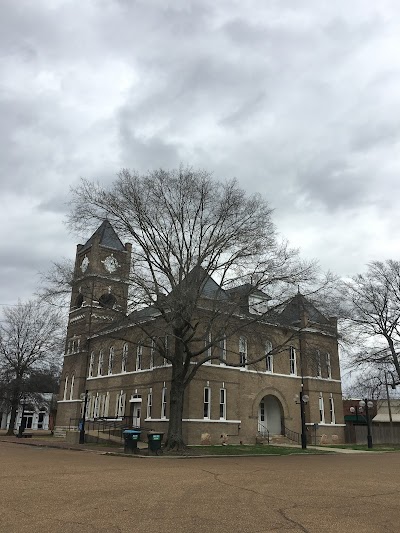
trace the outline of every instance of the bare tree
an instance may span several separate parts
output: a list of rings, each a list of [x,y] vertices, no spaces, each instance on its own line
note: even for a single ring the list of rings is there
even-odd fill
[[[262,293],[269,295],[268,317],[272,317],[271,302],[277,305],[293,293],[293,286],[301,283],[302,287],[316,281],[316,264],[299,260],[298,251],[290,248],[286,242],[279,240],[271,217],[272,211],[267,202],[259,195],[249,195],[237,185],[236,181],[217,182],[208,172],[183,167],[171,171],[160,170],[142,175],[123,170],[109,189],[84,180],[72,192],[70,226],[79,230],[94,227],[107,218],[121,237],[132,243],[132,270],[131,277],[133,313],[129,314],[129,321],[138,325],[172,367],[170,399],[170,414],[167,443],[170,448],[182,446],[182,414],[185,389],[200,367],[213,359],[221,359],[221,343],[226,337],[242,328],[266,319],[267,309],[250,315],[241,303]],[[147,324],[141,311],[144,307],[151,309],[156,320]],[[169,335],[170,346],[164,345],[165,334]],[[211,275],[218,283],[210,282]]]
[[[385,262],[373,262],[368,265],[367,273],[355,276],[347,284],[347,288],[349,300],[349,306],[347,316],[348,323],[353,330],[353,339],[358,348],[353,352],[352,361],[354,365],[372,365],[378,368],[391,367],[396,375],[396,381],[400,381],[400,365],[399,360],[400,338],[400,262],[389,260]]]
[[[66,309],[66,305],[70,298],[73,280],[74,268],[74,264],[72,260],[66,258],[52,263],[51,267],[46,271],[40,273],[40,286],[37,292],[37,295],[39,299],[47,304]]]
[[[17,306],[4,308],[3,319],[0,325],[0,395],[2,402],[10,409],[11,417],[7,435],[12,435],[15,423],[18,407],[23,394],[30,391],[29,380],[33,384],[40,373],[49,372],[53,363],[59,361],[62,350],[61,340],[62,336],[62,323],[58,315],[54,310],[37,301],[30,301],[26,303],[19,302]]]

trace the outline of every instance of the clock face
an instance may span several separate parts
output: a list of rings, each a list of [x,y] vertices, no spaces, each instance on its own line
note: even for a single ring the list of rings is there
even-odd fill
[[[107,272],[112,273],[116,271],[116,270],[119,266],[119,264],[116,258],[115,259],[112,253],[110,256],[106,257],[106,259],[102,261],[103,265]]]
[[[80,267],[82,272],[84,273],[87,269],[89,264],[89,260],[86,255],[83,260]]]

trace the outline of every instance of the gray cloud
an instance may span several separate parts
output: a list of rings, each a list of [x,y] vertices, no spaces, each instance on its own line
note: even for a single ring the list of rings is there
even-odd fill
[[[377,3],[357,0],[350,6],[345,0],[328,4],[312,0],[305,5],[293,0],[272,1],[265,4],[254,1],[131,2],[120,0],[101,2],[5,0],[1,6],[0,49],[0,134],[1,188],[5,208],[0,215],[0,224],[7,229],[0,241],[2,287],[0,304],[31,296],[36,282],[36,272],[61,256],[74,254],[76,238],[70,236],[62,223],[67,208],[68,191],[82,176],[109,184],[122,166],[144,171],[160,166],[173,167],[182,162],[210,170],[218,179],[236,176],[246,191],[263,193],[274,208],[278,228],[309,256],[317,256],[323,264],[349,275],[373,258],[391,256],[398,247],[394,229],[400,222],[397,206],[399,165],[396,157],[399,141],[400,62],[398,58],[400,9],[394,0]]]

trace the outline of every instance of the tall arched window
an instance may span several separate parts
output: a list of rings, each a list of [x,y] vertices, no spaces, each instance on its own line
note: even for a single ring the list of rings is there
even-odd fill
[[[113,370],[114,356],[114,347],[112,346],[109,351],[108,368],[108,374],[112,374]]]
[[[127,365],[128,351],[128,345],[126,342],[123,347],[121,365],[121,371],[122,373],[126,372]]]
[[[90,357],[89,368],[88,377],[93,377],[94,363],[94,356],[95,356],[94,352],[91,352]]]
[[[97,375],[102,375],[103,367],[103,362],[104,358],[103,356],[103,352],[101,349],[99,353],[98,366],[97,371]]]
[[[63,400],[66,400],[67,398],[68,379],[68,375],[65,376],[64,392],[63,396]]]
[[[142,368],[142,361],[143,347],[142,343],[140,343],[137,345],[136,362],[136,371],[141,370]]]
[[[73,400],[74,388],[74,375],[72,375],[71,382],[70,390],[70,394],[69,399],[72,400]]]
[[[273,358],[272,349],[272,345],[271,341],[267,340],[265,344],[265,351],[266,371],[269,372],[273,373]]]
[[[246,367],[247,363],[247,339],[244,337],[240,337],[239,342],[239,365],[242,367]]]

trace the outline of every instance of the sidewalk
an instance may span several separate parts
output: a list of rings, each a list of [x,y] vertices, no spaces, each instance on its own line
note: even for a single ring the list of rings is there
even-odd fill
[[[308,445],[306,449],[314,450],[312,449],[331,452],[347,454],[352,454],[377,453],[372,451],[362,450],[358,450],[347,448],[335,448],[337,447],[332,448],[327,446],[318,446]],[[278,446],[300,449],[302,446],[295,444],[271,444],[271,446],[275,446],[280,447]]]

